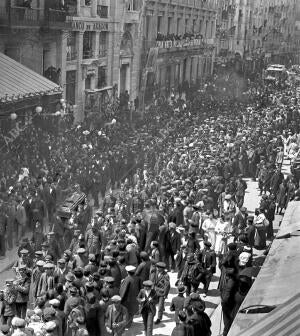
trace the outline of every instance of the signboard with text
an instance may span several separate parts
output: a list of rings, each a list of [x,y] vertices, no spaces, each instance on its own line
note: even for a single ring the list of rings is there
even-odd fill
[[[190,40],[184,39],[182,40],[176,40],[160,41],[156,41],[156,47],[159,48],[167,49],[174,48],[195,47],[199,46],[202,47],[213,47],[213,43],[206,41],[202,39],[194,39]]]
[[[99,22],[77,21],[72,21],[72,30],[77,31],[108,31],[108,23],[106,22]]]

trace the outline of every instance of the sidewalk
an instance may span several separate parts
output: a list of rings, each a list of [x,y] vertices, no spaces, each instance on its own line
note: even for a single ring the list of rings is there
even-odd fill
[[[247,183],[248,187],[246,192],[244,206],[247,207],[249,214],[253,214],[256,207],[258,207],[261,196],[259,194],[258,183],[253,181],[249,179],[244,179]],[[214,311],[211,317],[212,326],[211,330],[212,332],[212,336],[222,336],[223,329],[222,310],[220,303]],[[283,215],[275,215],[275,219],[273,224],[274,226],[274,234],[276,234],[281,222]],[[288,161],[284,160],[282,171],[285,177],[290,173],[290,165]],[[253,249],[254,256],[254,260],[263,256],[263,251]]]

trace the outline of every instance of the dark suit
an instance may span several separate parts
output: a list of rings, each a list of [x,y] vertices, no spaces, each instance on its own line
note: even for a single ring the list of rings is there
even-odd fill
[[[145,330],[145,336],[152,336],[153,327],[153,323],[154,317],[156,313],[156,305],[158,302],[158,297],[155,290],[153,289],[150,290],[149,295],[147,295],[146,291],[143,289],[141,289],[138,295],[137,299],[140,304],[140,312],[142,316]]]
[[[202,253],[202,265],[204,269],[203,277],[202,277],[201,281],[204,285],[204,293],[206,294],[208,291],[209,286],[213,275],[216,271],[216,253],[212,250],[204,250]]]
[[[175,255],[179,252],[181,245],[181,239],[180,234],[176,231],[174,232],[170,232],[170,242],[171,252],[170,254],[172,263],[171,268],[172,269],[174,270],[175,268],[175,262],[174,255]]]
[[[138,266],[135,274],[140,277],[141,281],[143,282],[149,279],[151,264],[150,260],[146,261],[142,261]]]
[[[128,313],[129,317],[128,326],[131,324],[134,316],[138,311],[138,304],[137,297],[141,288],[141,280],[138,276],[134,275],[128,275],[123,281],[120,288],[120,295],[122,299],[121,303],[122,303],[123,306],[127,308]]]

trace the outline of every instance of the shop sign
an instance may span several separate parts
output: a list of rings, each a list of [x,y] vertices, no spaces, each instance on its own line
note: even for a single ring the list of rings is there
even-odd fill
[[[175,48],[194,47],[196,46],[205,47],[213,47],[213,46],[210,42],[209,44],[207,43],[202,39],[197,39],[189,40],[185,39],[183,40],[175,40],[161,41],[157,41],[156,43],[156,47],[166,49]]]
[[[108,31],[108,23],[106,22],[95,22],[77,21],[72,21],[72,28],[73,30],[82,31]]]

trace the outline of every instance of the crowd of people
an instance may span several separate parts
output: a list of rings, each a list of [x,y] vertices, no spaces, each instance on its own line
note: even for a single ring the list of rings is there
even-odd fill
[[[170,272],[177,272],[176,284],[178,295],[172,301],[170,309],[175,312],[174,336],[210,335],[211,321],[205,311],[205,297],[209,294],[210,284],[219,267],[221,274],[219,283],[225,336],[242,301],[252,284],[253,248],[264,250],[273,237],[273,223],[276,212],[282,213],[291,199],[299,196],[299,181],[292,176],[284,177],[281,168],[284,156],[292,158],[298,154],[300,141],[298,102],[293,88],[278,92],[267,93],[268,101],[262,103],[260,94],[255,94],[246,103],[231,96],[219,98],[212,82],[200,91],[191,89],[185,99],[173,96],[170,100],[156,99],[143,120],[136,123],[135,130],[128,124],[117,122],[109,123],[100,129],[87,129],[85,125],[65,126],[58,135],[30,125],[9,149],[16,155],[1,164],[0,231],[0,257],[5,257],[6,249],[18,244],[18,259],[14,265],[15,278],[6,280],[4,289],[0,294],[1,305],[2,335],[22,335],[89,336],[110,335],[120,336],[132,326],[134,316],[141,313],[146,336],[152,336],[154,324],[159,325],[164,319],[165,302],[170,290]],[[249,214],[244,202],[247,185],[245,178],[257,179],[262,198],[253,215]],[[59,208],[66,197],[83,192],[88,196],[72,210],[69,218],[61,216]],[[29,238],[23,234],[32,232]]]

